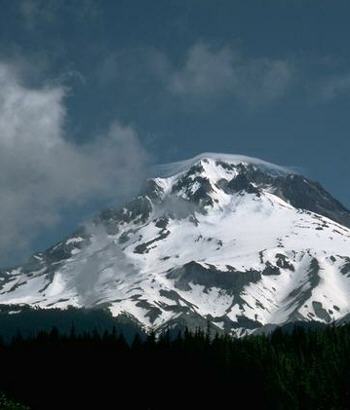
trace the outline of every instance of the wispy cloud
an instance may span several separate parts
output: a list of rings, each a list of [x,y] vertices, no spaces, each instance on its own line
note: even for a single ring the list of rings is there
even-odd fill
[[[22,0],[18,3],[19,7],[19,15],[22,17],[27,29],[34,29],[44,23],[51,23],[56,20],[62,11],[64,11],[74,15],[79,19],[92,18],[96,18],[100,13],[100,9],[96,1],[90,0],[81,0],[77,3],[65,0]]]
[[[322,80],[321,84],[317,88],[317,97],[323,102],[327,102],[335,99],[343,95],[350,94],[350,73],[346,73],[344,74],[331,76]]]
[[[168,90],[174,95],[202,99],[222,98],[229,96],[234,96],[239,100],[252,105],[270,102],[283,97],[291,83],[293,75],[293,66],[287,61],[282,59],[260,58],[248,58],[235,51],[230,47],[214,48],[202,43],[197,43],[188,50],[186,60],[182,66],[169,72],[167,86]]]
[[[0,209],[1,230],[0,235],[0,256],[5,257],[13,250],[26,246],[30,240],[48,226],[58,222],[64,207],[77,207],[97,197],[105,200],[133,193],[138,189],[144,177],[148,156],[141,144],[135,131],[130,127],[122,124],[116,120],[108,126],[106,131],[87,144],[79,145],[70,142],[65,130],[66,109],[65,104],[66,89],[62,86],[31,88],[26,85],[13,65],[0,63],[0,192],[1,196]]]

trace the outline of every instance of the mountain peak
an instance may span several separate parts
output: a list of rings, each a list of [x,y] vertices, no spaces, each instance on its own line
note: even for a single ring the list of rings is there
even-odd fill
[[[160,165],[156,166],[155,171],[159,177],[168,177],[177,175],[187,171],[192,167],[197,165],[201,165],[205,167],[216,166],[237,166],[241,165],[246,166],[252,166],[269,173],[274,174],[290,174],[295,172],[286,167],[278,165],[257,158],[241,155],[220,153],[206,152],[197,155],[189,159]]]
[[[244,193],[258,196],[262,193],[272,194],[296,208],[317,213],[348,227],[350,226],[350,212],[336,200],[319,184],[286,167],[279,166],[259,159],[242,155],[237,155],[218,153],[202,153],[190,159],[182,161],[161,165],[157,168],[158,176],[156,186],[161,186],[165,188],[163,193],[174,194],[188,200],[193,201],[205,207],[220,204],[222,199],[226,201],[224,194],[233,195],[237,193]]]
[[[0,272],[0,304],[27,304],[43,307],[67,308],[67,306],[108,308],[115,316],[127,312],[148,328],[162,329],[180,322],[194,328],[208,320],[219,330],[238,335],[253,331],[265,325],[285,323],[296,320],[334,321],[350,313],[350,228],[350,213],[318,184],[285,168],[257,159],[239,155],[205,153],[188,160],[163,166],[154,179],[148,180],[144,192],[121,208],[103,211],[91,225],[42,253],[35,255],[23,266]]]

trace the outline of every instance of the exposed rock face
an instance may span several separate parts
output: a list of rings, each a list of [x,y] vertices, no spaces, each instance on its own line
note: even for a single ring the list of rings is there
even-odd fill
[[[126,312],[147,328],[163,329],[176,326],[193,328],[210,325],[215,331],[241,335],[267,327],[299,320],[316,320],[325,324],[350,316],[350,213],[318,184],[290,171],[258,160],[241,157],[208,154],[175,166],[169,174],[146,181],[143,193],[122,208],[102,211],[89,225],[46,251],[32,256],[25,265],[0,272],[0,304],[28,304],[33,306],[65,308],[69,305],[91,307],[108,307],[115,316]]]

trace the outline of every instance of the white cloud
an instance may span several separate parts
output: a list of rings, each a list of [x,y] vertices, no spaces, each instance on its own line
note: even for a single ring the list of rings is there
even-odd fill
[[[69,142],[65,133],[65,100],[66,90],[61,86],[33,89],[26,86],[13,66],[0,63],[0,218],[1,222],[0,243],[0,256],[5,257],[11,250],[23,247],[44,228],[59,221],[63,207],[79,206],[96,197],[107,200],[129,194],[137,190],[144,174],[147,161],[147,155],[140,143],[134,130],[115,121],[104,135],[100,135],[91,143],[79,145]]]
[[[255,59],[244,58],[229,47],[214,49],[203,43],[199,43],[191,47],[187,54],[186,60],[183,66],[169,73],[167,87],[174,95],[204,99],[221,98],[227,96],[233,96],[244,102],[255,105],[275,100],[282,97],[286,92],[291,82],[293,71],[291,64],[287,61],[283,60],[263,58]]]

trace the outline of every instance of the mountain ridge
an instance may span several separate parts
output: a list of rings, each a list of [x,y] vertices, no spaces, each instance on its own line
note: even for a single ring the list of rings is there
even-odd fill
[[[133,316],[148,329],[161,329],[181,323],[192,327],[201,326],[208,321],[217,329],[238,336],[253,332],[267,325],[281,325],[298,320],[316,320],[326,324],[338,320],[350,313],[349,297],[350,293],[350,212],[318,184],[289,169],[246,157],[207,153],[170,166],[173,174],[149,179],[140,195],[120,209],[107,209],[70,237],[43,252],[33,255],[25,265],[0,272],[0,304],[28,304],[32,306],[65,308],[70,305],[77,307],[107,307],[115,317],[126,312]]]

